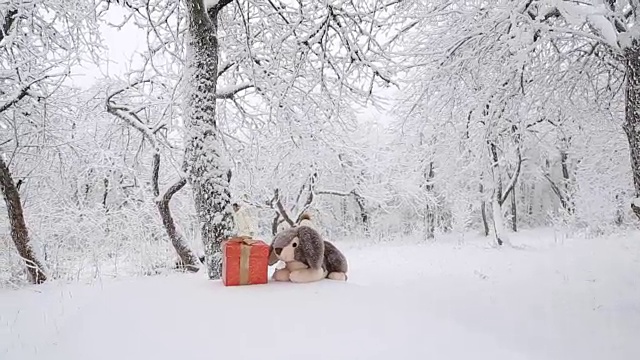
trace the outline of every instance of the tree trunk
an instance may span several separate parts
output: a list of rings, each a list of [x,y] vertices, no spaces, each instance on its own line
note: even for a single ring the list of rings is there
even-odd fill
[[[491,206],[492,204],[492,214],[495,238],[497,245],[501,246],[502,245],[509,242],[506,233],[504,225],[504,221],[502,213],[502,207],[501,207],[497,189],[494,189],[494,193],[492,197]]]
[[[500,172],[499,159],[497,151],[497,147],[494,142],[490,142],[489,146],[491,155],[492,163],[492,175],[494,184],[494,188],[495,198],[497,198],[500,205],[502,200],[503,194],[502,181],[502,177]]]
[[[427,204],[425,209],[426,213],[426,232],[427,238],[431,239],[435,238],[435,220],[436,222],[435,213],[435,207],[430,206]],[[434,189],[433,179],[435,175],[434,170],[434,164],[432,160],[429,164],[428,171],[425,172],[425,191],[429,194],[430,192],[433,196],[433,187]]]
[[[186,183],[186,179],[181,179],[167,190],[163,197],[156,199],[156,204],[166,231],[169,238],[180,259],[179,265],[192,272],[197,272],[199,269],[199,260],[188,246],[182,235],[177,229],[173,218],[171,214],[170,205],[170,201],[173,195],[183,187]]]
[[[351,225],[348,216],[349,212],[348,211],[348,206],[347,199],[343,197],[340,201],[341,215],[342,223],[349,227],[349,230],[351,230]]]
[[[370,226],[369,215],[366,209],[365,203],[365,199],[361,196],[355,191],[353,191],[354,198],[359,208],[359,214],[360,220],[363,226],[365,233],[368,234],[370,230]]]
[[[272,221],[272,227],[271,225],[272,235],[275,236],[278,232],[278,227],[280,223],[280,213],[278,213],[277,210],[274,218]]]
[[[570,214],[574,214],[575,208],[573,200],[573,196],[571,188],[571,181],[568,166],[568,153],[564,150],[560,150],[561,160],[561,165],[563,177],[564,185],[563,208]],[[566,141],[564,138],[563,140],[565,143]]]
[[[186,127],[185,171],[193,190],[195,206],[200,225],[201,236],[204,246],[207,270],[210,279],[220,279],[222,270],[221,242],[232,234],[234,225],[230,202],[230,188],[231,170],[224,158],[223,148],[216,122],[216,98],[218,63],[217,9],[223,2],[221,1],[207,13],[202,0],[186,0],[189,14],[189,34],[187,64],[186,68],[188,89]]]
[[[635,198],[631,203],[631,208],[636,215],[640,220],[640,43],[636,39],[631,47],[625,49],[626,78],[625,107],[625,122],[623,127],[628,139],[630,150],[630,156],[634,187],[635,187]]]
[[[200,260],[196,257],[191,249],[186,242],[183,236],[175,226],[175,222],[171,214],[170,206],[170,202],[174,194],[181,190],[186,184],[186,179],[181,179],[173,185],[160,197],[159,177],[160,163],[160,153],[156,143],[154,143],[155,153],[153,154],[152,169],[152,179],[153,193],[155,197],[155,201],[166,232],[179,258],[177,265],[178,268],[184,268],[192,272],[196,272],[200,270]]]
[[[426,216],[425,220],[426,224],[425,223],[426,237],[429,239],[434,239],[435,237],[435,217],[434,210],[430,208],[432,207],[428,205],[427,205],[425,211],[426,209]]]
[[[516,195],[516,191],[515,187],[514,187],[511,192],[511,223],[513,232],[517,232],[518,227],[517,226],[517,208]]]
[[[502,196],[502,180],[500,172],[499,162],[496,145],[492,142],[489,145],[491,156],[492,164],[493,191],[491,204],[492,208],[492,217],[494,230],[494,234],[497,245],[501,246],[505,241],[505,230],[501,204]]]
[[[481,202],[481,214],[483,223],[484,231],[484,236],[488,236],[490,231],[487,218],[486,206],[486,202],[483,197],[483,199]],[[484,196],[484,187],[482,183],[480,183],[479,188],[479,189],[481,196]]]
[[[494,234],[497,245],[510,244],[506,231],[502,211],[502,205],[506,199],[504,196],[509,195],[509,192],[514,190],[515,182],[519,173],[519,167],[511,178],[511,179],[503,196],[503,189],[501,173],[497,151],[497,147],[494,142],[490,142],[489,147],[492,161],[492,165],[491,169],[493,182],[493,190],[491,203],[492,207],[492,214],[494,230]]]
[[[5,199],[8,215],[10,221],[11,235],[19,254],[26,263],[29,279],[32,283],[37,284],[44,283],[47,279],[44,270],[44,266],[37,258],[31,246],[28,232],[24,218],[22,206],[19,194],[8,167],[0,155],[0,186]]]
[[[102,205],[106,212],[108,212],[107,204],[107,200],[109,191],[109,179],[105,177],[103,180],[104,188],[102,199]]]

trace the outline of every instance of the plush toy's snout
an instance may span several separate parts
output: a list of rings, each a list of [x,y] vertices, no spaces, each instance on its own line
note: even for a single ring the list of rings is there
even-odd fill
[[[300,240],[298,237],[299,228],[291,228],[280,232],[275,236],[270,246],[271,255],[271,259],[276,261],[280,260],[286,262],[295,260],[296,249],[300,244]]]

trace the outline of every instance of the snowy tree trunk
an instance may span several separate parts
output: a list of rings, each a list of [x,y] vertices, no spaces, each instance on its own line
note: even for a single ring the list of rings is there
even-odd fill
[[[562,150],[560,151],[561,159],[561,165],[563,177],[564,185],[564,194],[561,198],[561,203],[563,207],[569,214],[573,214],[575,212],[575,208],[571,188],[571,181],[569,173],[568,164],[568,155],[566,151]],[[563,139],[564,143],[567,140]]]
[[[506,233],[502,211],[502,207],[500,203],[500,193],[497,187],[495,187],[493,193],[491,202],[493,223],[495,239],[498,245],[509,244],[509,240]],[[494,181],[494,185],[498,183]]]
[[[511,199],[511,225],[513,232],[517,232],[518,227],[517,226],[517,203],[515,186],[512,190],[510,195]]]
[[[365,203],[365,199],[356,192],[355,191],[351,193],[355,194],[354,195],[354,198],[358,206],[359,210],[359,216],[364,230],[366,234],[368,234],[370,230],[370,226],[369,215],[366,209]]]
[[[170,202],[173,196],[185,186],[187,181],[183,178],[171,186],[164,194],[160,195],[159,181],[160,159],[159,147],[156,141],[152,141],[155,151],[153,156],[152,169],[152,183],[154,196],[156,197],[155,202],[166,232],[179,258],[178,267],[185,268],[189,271],[196,272],[200,270],[199,264],[199,260],[188,245],[183,236],[176,227],[175,222],[172,216],[170,208]],[[149,134],[148,138],[153,138]]]
[[[206,264],[210,280],[221,278],[222,265],[221,242],[230,236],[234,225],[230,202],[230,184],[231,172],[228,163],[223,157],[223,148],[216,122],[216,98],[219,48],[217,36],[217,9],[223,7],[223,0],[207,13],[202,0],[186,0],[189,14],[189,31],[188,54],[186,70],[188,87],[186,128],[187,134],[185,156],[185,170],[194,195],[195,206],[200,224],[201,237],[204,244]],[[224,1],[225,5],[230,1]]]
[[[640,220],[640,42],[636,40],[631,47],[625,49],[626,79],[627,83],[626,85],[625,122],[623,126],[627,136],[630,148],[630,156],[635,192],[635,198],[631,204],[631,208]]]
[[[187,244],[183,236],[177,229],[170,210],[170,201],[173,195],[183,187],[186,183],[186,179],[182,179],[169,188],[162,198],[157,198],[156,203],[157,207],[162,219],[163,224],[172,244],[180,259],[180,265],[189,271],[196,272],[199,270],[199,261]]]
[[[497,151],[497,147],[494,142],[490,142],[489,147],[491,156],[492,164],[491,170],[493,182],[493,190],[491,202],[494,234],[497,245],[510,244],[505,228],[502,210],[502,205],[506,199],[503,196],[503,189],[500,165]],[[506,196],[512,190],[515,183],[512,178],[505,194]],[[512,176],[517,177],[519,172],[519,170]]]
[[[348,215],[349,214],[348,210],[348,206],[347,199],[343,197],[340,201],[341,217],[343,225],[344,224],[350,228],[351,228]]]
[[[426,234],[428,239],[433,239],[435,236],[435,221],[436,223],[435,211],[436,209],[427,202],[426,209],[425,207],[426,215]],[[432,160],[429,164],[428,170],[425,174],[425,180],[426,182],[425,189],[428,194],[432,194],[434,185],[433,183],[434,173],[434,164]]]
[[[484,199],[484,187],[482,183],[480,183],[479,189],[480,193],[483,198],[480,208],[481,208],[481,213],[483,224],[484,232],[484,236],[488,236],[490,231],[487,218],[486,203]]]
[[[435,217],[434,210],[430,205],[426,205],[426,211],[425,226],[426,236],[429,240],[435,238]]]
[[[503,236],[505,232],[504,223],[502,215],[501,207],[498,200],[494,197],[491,202],[492,208],[493,225],[496,242],[499,245],[503,245]]]
[[[493,192],[491,201],[494,232],[495,240],[498,245],[503,245],[503,238],[505,233],[504,222],[501,205],[502,195],[502,180],[500,172],[499,161],[496,145],[492,142],[488,145],[491,153],[492,165]]]
[[[271,225],[272,235],[275,236],[278,232],[278,228],[280,221],[280,215],[277,211],[272,221],[272,227]]]
[[[24,217],[19,193],[13,181],[9,168],[0,156],[0,186],[6,203],[10,224],[11,236],[19,254],[26,263],[30,281],[35,284],[39,284],[44,282],[48,279],[44,271],[44,267],[37,257],[31,246],[29,236]]]
[[[159,153],[154,154],[153,184],[154,188],[153,190],[156,197],[156,205],[167,234],[171,242],[179,257],[179,267],[185,268],[189,271],[195,272],[199,271],[199,260],[188,245],[183,236],[176,227],[175,222],[172,216],[170,208],[170,202],[173,195],[183,188],[186,183],[186,179],[181,179],[170,187],[161,197],[159,193],[158,177],[160,157]]]

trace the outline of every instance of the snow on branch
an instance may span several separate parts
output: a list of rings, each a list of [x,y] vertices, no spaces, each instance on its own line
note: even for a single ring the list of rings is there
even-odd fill
[[[365,205],[364,197],[354,189],[348,192],[344,192],[333,190],[320,190],[316,191],[316,194],[321,195],[330,195],[342,197],[346,197],[353,196],[354,199],[360,210],[361,216],[365,224],[368,217]]]
[[[150,81],[145,80],[145,81],[136,82],[109,95],[106,100],[107,111],[122,120],[142,133],[142,134],[151,144],[155,153],[159,153],[160,149],[157,139],[155,138],[155,134],[159,129],[160,125],[155,128],[149,127],[141,120],[133,109],[125,105],[120,105],[113,102],[113,98],[130,88],[134,87],[139,84]]]
[[[231,3],[234,0],[203,0],[203,4],[205,9],[205,11],[209,12],[209,16],[212,16],[211,12],[217,13],[218,12]]]
[[[0,108],[0,113],[5,111],[17,103],[30,93],[29,91],[32,86],[37,83],[51,77],[52,76],[46,75],[32,81],[23,87],[12,99],[4,103]]]
[[[250,88],[254,86],[253,84],[247,83],[243,83],[245,84],[240,84],[228,87],[229,88],[221,88],[223,89],[217,91],[216,95],[216,99],[233,99],[234,95],[242,91]]]
[[[612,10],[606,8],[603,4],[580,2],[576,2],[562,1],[537,16],[529,11],[529,16],[533,19],[545,24],[550,18],[561,18],[572,26],[550,26],[545,29],[550,32],[563,33],[578,36],[604,44],[616,51],[620,51],[622,47],[626,46],[625,42],[626,34],[624,25]],[[580,30],[584,24],[588,25],[589,31]]]
[[[220,66],[218,72],[218,77],[220,77],[227,71],[238,63],[234,61],[230,61]]]
[[[213,7],[217,7],[219,0],[204,0],[203,2],[206,9],[212,8]]]
[[[354,189],[353,190],[346,192],[339,191],[335,190],[319,190],[315,192],[318,195],[328,195],[342,197],[347,197],[352,196],[358,201],[364,200],[363,196]]]
[[[347,197],[352,195],[354,191],[355,190],[353,190],[349,192],[343,192],[335,190],[319,190],[315,193],[319,195],[330,195],[342,197]]]

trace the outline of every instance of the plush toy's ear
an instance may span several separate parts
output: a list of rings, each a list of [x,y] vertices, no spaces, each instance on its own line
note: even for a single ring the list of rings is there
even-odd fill
[[[279,260],[274,251],[273,245],[270,245],[269,257],[268,262],[269,266],[271,266],[278,262],[278,260]]]

